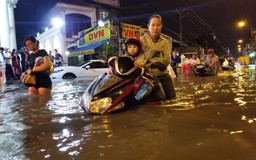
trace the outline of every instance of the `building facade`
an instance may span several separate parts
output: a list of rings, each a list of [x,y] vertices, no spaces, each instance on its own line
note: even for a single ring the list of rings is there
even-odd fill
[[[11,49],[15,48],[15,49],[17,48],[16,35],[15,25],[14,10],[18,1],[19,0],[0,0],[0,7],[1,5],[0,14],[1,15],[0,18],[1,25],[0,34],[0,46]]]
[[[53,53],[54,49],[56,49],[61,53],[64,60],[64,63],[68,61],[68,55],[67,48],[76,45],[75,40],[76,42],[78,30],[76,33],[72,30],[72,28],[68,28],[70,16],[77,17],[78,15],[82,15],[88,18],[87,22],[91,26],[95,25],[97,23],[96,18],[96,8],[94,7],[83,6],[75,5],[71,4],[57,3],[50,12],[50,16],[54,18],[57,18],[61,21],[56,23],[63,23],[63,25],[59,24],[55,25],[50,25],[49,29],[48,26],[43,33],[38,33],[37,38],[39,40],[40,44],[40,48],[44,48],[47,52],[52,51]],[[70,33],[70,31],[73,31],[73,33]]]

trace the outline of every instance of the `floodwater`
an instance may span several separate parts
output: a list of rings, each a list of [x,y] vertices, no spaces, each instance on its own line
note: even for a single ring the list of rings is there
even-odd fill
[[[85,89],[89,82],[80,80],[57,82],[53,83],[53,93],[51,99],[45,99],[41,97],[27,95],[27,88],[18,82],[1,87],[0,100],[0,159],[7,160],[30,160],[53,159],[67,160],[71,159],[78,160],[82,159],[95,160],[112,160],[116,159],[129,160],[214,160],[256,160],[256,73],[254,69],[243,69],[241,70],[224,72],[215,77],[202,77],[180,76],[174,79],[177,95],[177,99],[166,102],[162,105],[145,105],[135,106],[126,110],[104,116],[87,114],[79,106],[80,97]]]

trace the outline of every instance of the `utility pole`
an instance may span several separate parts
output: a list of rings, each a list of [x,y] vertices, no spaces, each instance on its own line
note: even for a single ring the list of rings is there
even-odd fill
[[[190,8],[188,7],[178,7],[180,8],[176,9],[176,11],[179,15],[179,20],[180,30],[179,39],[181,44],[183,40],[183,22],[182,24],[183,19],[185,16],[184,15],[185,11],[186,11]]]

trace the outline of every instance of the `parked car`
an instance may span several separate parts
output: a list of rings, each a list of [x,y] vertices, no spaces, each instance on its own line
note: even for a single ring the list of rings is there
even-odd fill
[[[52,80],[65,79],[82,78],[89,79],[93,79],[104,73],[109,71],[109,69],[105,60],[90,60],[74,66],[68,66],[56,67],[51,75]]]

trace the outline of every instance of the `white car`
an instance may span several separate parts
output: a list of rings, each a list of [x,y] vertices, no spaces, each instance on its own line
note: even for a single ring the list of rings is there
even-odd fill
[[[99,76],[109,71],[106,61],[102,60],[91,60],[84,62],[75,66],[68,66],[56,67],[51,75],[52,80],[66,79],[79,78],[84,78],[90,80],[94,79]]]

